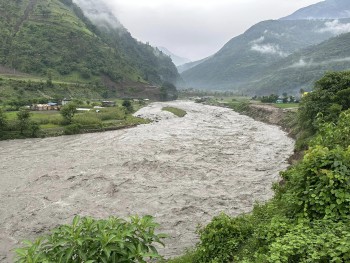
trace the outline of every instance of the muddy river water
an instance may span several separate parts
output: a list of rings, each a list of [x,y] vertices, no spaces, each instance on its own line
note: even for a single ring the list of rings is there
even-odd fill
[[[277,127],[268,125],[238,114],[229,109],[198,104],[191,102],[178,101],[167,103],[154,103],[135,114],[153,119],[155,122],[130,129],[108,132],[51,138],[4,141],[0,143],[0,262],[12,262],[11,250],[23,239],[31,239],[60,224],[69,223],[76,214],[105,218],[111,215],[124,217],[136,214],[142,215],[149,214],[154,216],[161,225],[160,231],[169,235],[165,249],[161,249],[161,253],[167,257],[181,254],[185,248],[193,246],[197,240],[195,230],[197,225],[208,223],[212,217],[223,211],[232,216],[250,211],[255,201],[264,201],[272,197],[271,184],[279,180],[279,172],[287,167],[287,159],[292,153],[294,142],[282,131]],[[160,111],[165,104],[187,110],[187,116],[179,118],[168,112]]]

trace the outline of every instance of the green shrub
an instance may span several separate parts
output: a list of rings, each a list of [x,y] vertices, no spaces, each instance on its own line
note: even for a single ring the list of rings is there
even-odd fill
[[[102,109],[98,114],[99,119],[103,120],[101,121],[112,120],[121,120],[125,118],[125,111],[121,108],[118,107],[114,107],[110,109]]]
[[[337,147],[347,148],[350,144],[350,109],[341,113],[337,122],[324,122],[321,115],[319,116],[318,127],[318,134],[310,143],[311,146],[322,145],[330,149],[333,149]]]
[[[90,112],[88,113],[76,114],[73,119],[73,122],[79,124],[83,126],[89,126],[93,125],[102,126],[102,122],[101,121],[96,114],[97,113],[90,113]]]
[[[228,106],[234,110],[234,111],[239,112],[243,112],[248,110],[249,108],[249,103],[250,105],[249,101],[241,101],[239,102],[233,102],[228,104]]]
[[[337,220],[350,218],[350,148],[345,150],[338,148],[330,150],[322,146],[317,146],[307,151],[302,162],[292,169],[290,169],[282,174],[286,181],[288,182],[286,186],[291,194],[288,198],[291,199],[291,195],[295,206],[298,207],[299,212],[303,214],[306,218],[314,219],[331,218]]]
[[[146,216],[140,218],[136,216],[131,217],[129,221],[114,217],[104,220],[96,220],[89,217],[81,218],[76,216],[73,221],[72,225],[63,225],[53,230],[50,235],[38,238],[35,242],[25,241],[25,247],[16,249],[17,258],[15,262],[20,263],[26,263],[30,262],[35,263],[53,262],[57,263],[66,262],[72,263],[77,262],[95,263],[104,262],[147,262],[148,259],[162,259],[154,245],[157,243],[163,245],[162,240],[165,236],[162,234],[156,234],[155,231],[158,225],[154,222],[152,217]]]
[[[64,127],[64,134],[67,135],[71,135],[80,133],[81,129],[81,125],[76,123],[75,123],[68,125]]]
[[[339,222],[336,223],[332,221],[322,220],[320,221],[315,221],[311,223],[306,221],[296,225],[291,229],[289,233],[279,237],[270,245],[270,249],[264,261],[273,263],[280,262],[318,262],[322,263],[335,262],[350,262],[350,230],[349,225]]]
[[[299,122],[301,127],[306,130],[310,130],[313,134],[317,132],[316,116],[321,112],[326,122],[327,121],[336,121],[341,111],[347,110],[350,106],[349,98],[350,90],[349,88],[350,84],[350,71],[345,72],[332,72],[325,74],[325,76],[316,82],[313,92],[310,93],[303,97],[299,110]]]
[[[196,253],[193,251],[187,251],[183,256],[172,259],[165,261],[168,263],[191,263],[195,262]]]
[[[77,106],[76,104],[71,102],[66,105],[65,105],[60,109],[60,113],[62,116],[64,120],[64,124],[71,124],[74,116],[77,112]]]
[[[132,113],[134,111],[133,106],[130,100],[123,100],[122,105],[125,109],[127,113]]]
[[[200,242],[197,248],[197,257],[195,262],[231,262],[238,250],[245,242],[252,233],[253,229],[253,226],[249,220],[249,217],[241,216],[236,218],[232,218],[224,214],[222,214],[214,218],[205,228],[199,229]]]

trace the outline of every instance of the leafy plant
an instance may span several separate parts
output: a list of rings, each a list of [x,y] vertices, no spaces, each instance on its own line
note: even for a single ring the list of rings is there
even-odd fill
[[[322,146],[316,146],[307,152],[302,162],[294,168],[282,173],[283,177],[288,181],[287,187],[289,192],[294,200],[294,205],[298,207],[299,212],[306,218],[314,219],[331,218],[335,220],[346,219],[350,217],[350,148],[345,150],[338,148],[330,150]]]
[[[198,232],[200,236],[200,242],[197,248],[197,257],[195,262],[231,262],[236,252],[244,243],[251,234],[254,227],[250,223],[247,217],[241,216],[243,217],[231,218],[223,213],[218,216],[213,218],[213,220],[204,228],[199,229]]]
[[[96,263],[101,262],[105,263],[110,262],[146,262],[147,259],[159,259],[163,258],[159,255],[155,246],[156,243],[163,245],[161,240],[166,236],[163,234],[156,234],[155,231],[158,226],[150,215],[142,217],[134,216],[128,221],[115,217],[111,217],[105,220],[97,220],[90,217],[81,218],[75,215],[72,225],[63,225],[53,230],[51,234],[40,238],[33,242],[28,241],[24,241],[25,246],[16,250],[17,257],[16,263],[46,263],[50,262],[61,263],[72,263],[77,262]]]
[[[344,94],[348,94],[348,88],[350,81],[349,72],[328,74],[318,82],[316,90],[304,99],[299,121],[304,120],[303,125],[313,125],[306,128],[309,149],[306,151],[303,159],[282,173],[283,181],[279,184],[274,185],[275,197],[266,203],[256,205],[251,213],[234,218],[224,215],[216,216],[205,228],[199,229],[200,241],[188,262],[201,263],[219,263],[240,262],[244,263],[277,262],[283,263],[310,262],[350,262],[350,131],[350,109],[346,110],[349,104],[347,98],[343,98]]]
[[[345,72],[334,72],[328,73],[322,78],[316,82],[314,90],[303,98],[299,112],[299,122],[302,128],[306,130],[310,130],[315,134],[317,130],[317,115],[322,114],[324,120],[328,122],[336,122],[340,113],[348,109],[350,105],[347,99],[343,96],[349,92],[350,80],[350,71]]]

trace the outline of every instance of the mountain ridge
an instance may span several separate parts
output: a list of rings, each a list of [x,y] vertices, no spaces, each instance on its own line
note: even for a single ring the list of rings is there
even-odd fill
[[[350,8],[348,0],[326,0],[300,9],[288,16],[282,18],[279,20],[290,20],[311,19],[331,19],[350,18]]]
[[[10,1],[0,0],[0,13],[5,15],[0,17],[0,41],[2,48],[0,52],[0,64],[19,71],[43,77],[71,81],[81,81],[89,83],[98,83],[106,86],[116,94],[132,94],[131,88],[135,84],[138,88],[155,85],[160,86],[165,82],[175,83],[179,77],[176,67],[167,56],[155,53],[154,48],[149,45],[136,41],[124,27],[118,25],[118,28],[108,27],[93,23],[84,15],[83,10],[70,0],[32,0]],[[131,91],[125,93],[125,87]]]
[[[208,59],[182,72],[181,75],[185,82],[183,88],[190,88],[218,90],[226,90],[235,91],[239,93],[248,92],[251,94],[260,93],[259,89],[263,90],[267,93],[285,90],[284,87],[274,86],[279,81],[272,81],[269,89],[269,82],[262,85],[261,80],[265,80],[263,74],[272,74],[265,69],[280,63],[285,59],[294,54],[302,50],[319,44],[329,39],[338,35],[350,32],[350,18],[338,18],[336,19],[298,19],[294,20],[286,19],[262,21],[254,25],[241,35],[233,38],[224,45],[221,49]],[[350,8],[350,1],[336,0],[328,0],[327,3],[337,3],[341,2]],[[313,84],[307,80],[302,87],[308,87]],[[294,92],[297,88],[289,86]],[[300,85],[299,81],[296,81],[298,86]]]
[[[175,65],[177,67],[184,64],[192,62],[191,61],[191,60],[187,58],[181,57],[168,50],[166,47],[156,47],[165,54],[169,56],[172,60],[172,61]]]

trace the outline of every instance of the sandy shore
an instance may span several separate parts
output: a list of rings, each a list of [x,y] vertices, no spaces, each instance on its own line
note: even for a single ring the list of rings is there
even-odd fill
[[[168,103],[154,103],[135,114],[157,120],[153,123],[139,126],[131,129],[98,133],[40,139],[31,139],[0,142],[0,262],[12,262],[11,250],[23,239],[32,239],[58,225],[70,222],[75,214],[86,215],[102,218],[112,215],[123,217],[134,214],[149,214],[154,216],[161,225],[161,231],[170,235],[166,242],[166,248],[161,250],[162,254],[168,257],[181,254],[185,248],[195,245],[197,238],[195,232],[196,227],[199,223],[206,224],[214,216],[223,211],[231,215],[250,211],[255,201],[264,201],[272,197],[271,184],[279,179],[279,171],[287,167],[287,159],[292,153],[294,143],[280,128],[262,123],[224,108],[179,101]],[[160,109],[166,104],[186,110],[188,114],[182,119]]]

